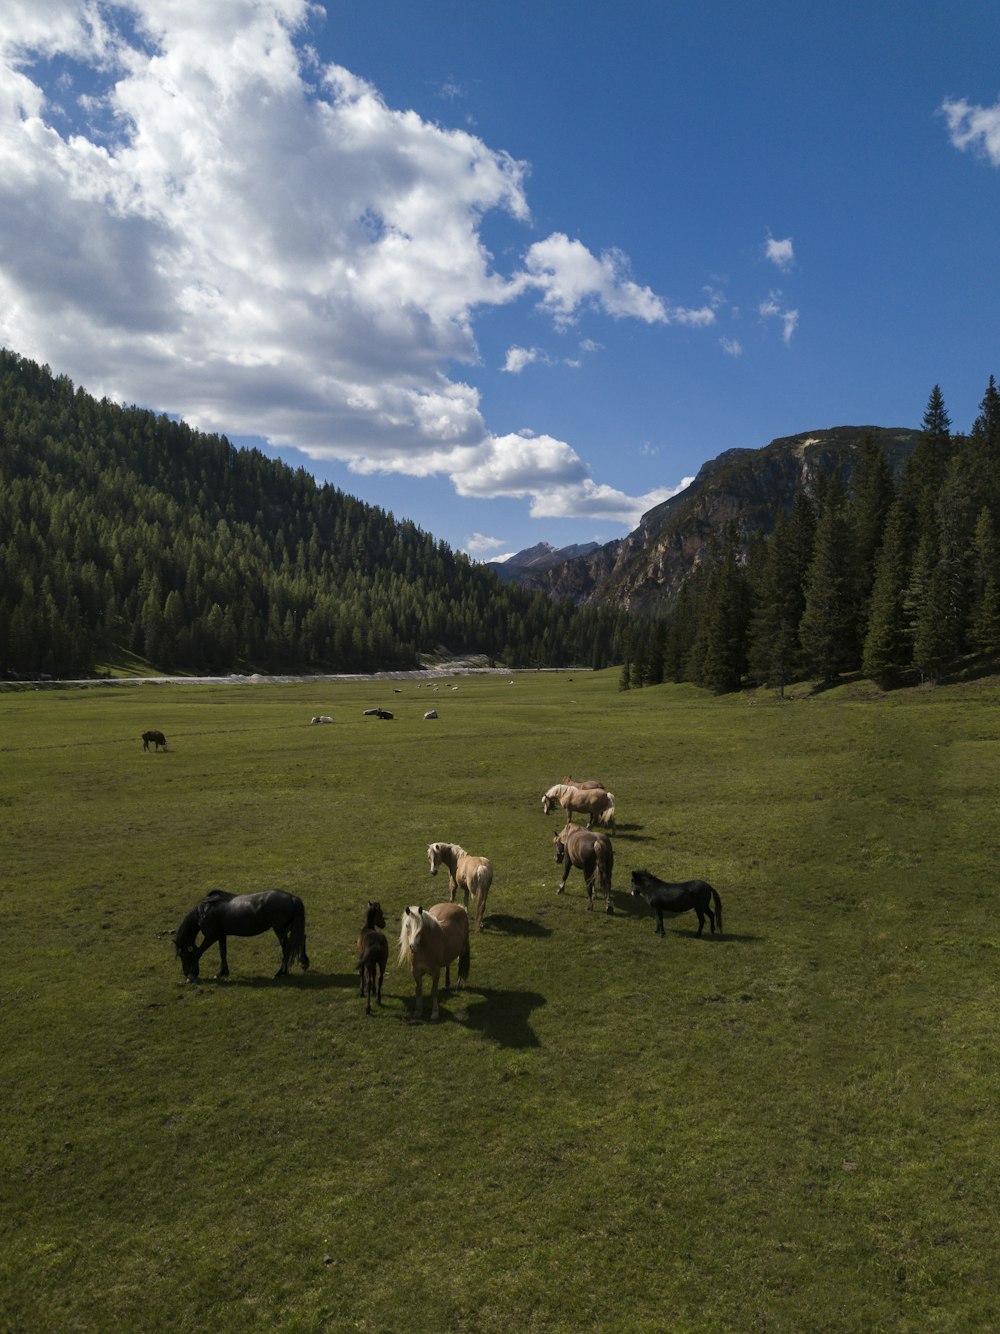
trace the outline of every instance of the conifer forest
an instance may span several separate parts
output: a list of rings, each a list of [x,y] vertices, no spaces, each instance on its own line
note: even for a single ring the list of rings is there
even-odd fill
[[[656,614],[630,615],[619,606],[575,606],[505,582],[412,524],[273,459],[148,410],[99,401],[61,375],[9,351],[0,351],[0,676],[87,676],[133,657],[164,673],[356,673],[417,668],[424,653],[481,654],[502,666],[619,666],[621,688],[685,680],[721,694],[755,684],[778,689],[808,676],[826,683],[859,671],[885,688],[1000,657],[1000,392],[991,376],[970,431],[956,434],[939,387],[929,395],[919,440],[901,475],[894,477],[875,440],[866,441],[849,490],[834,473],[778,506],[769,532],[746,534],[734,524],[716,538],[668,605]]]
[[[885,689],[994,663],[1000,650],[1000,391],[991,375],[971,431],[956,435],[939,386],[931,390],[916,445],[900,476],[895,478],[875,441],[866,438],[850,491],[836,474],[821,476],[811,490],[800,489],[788,506],[778,506],[770,532],[748,536],[730,525],[682,585],[668,616],[631,624],[620,681],[622,689],[667,680],[692,682],[720,694],[753,684],[783,690],[788,683],[807,678],[830,684],[846,674],[861,673]]]
[[[352,673],[417,668],[421,653],[484,654],[506,666],[606,666],[620,660],[625,615],[606,609],[579,609],[506,584],[415,526],[278,461],[149,411],[97,400],[68,379],[9,351],[0,351],[0,675],[74,676],[135,656],[163,673]]]

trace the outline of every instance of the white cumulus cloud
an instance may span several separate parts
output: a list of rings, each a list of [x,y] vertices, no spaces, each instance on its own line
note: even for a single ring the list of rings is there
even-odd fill
[[[943,102],[940,110],[946,119],[951,143],[960,150],[970,149],[984,156],[996,167],[1000,167],[1000,101],[990,107],[974,106],[964,99],[948,99]]]
[[[782,270],[789,270],[794,264],[794,253],[792,237],[779,240],[769,236],[765,243],[765,255],[768,260]]]
[[[503,560],[513,553],[496,554],[502,552],[505,545],[505,540],[474,532],[465,542],[464,548],[468,555],[478,559]]]
[[[389,106],[374,85],[336,64],[320,64],[308,40],[324,10],[309,0],[114,0],[5,0],[0,46],[0,343],[54,366],[96,393],[181,414],[195,426],[295,446],[315,459],[339,459],[357,471],[449,476],[463,496],[519,495],[566,512],[631,514],[642,501],[597,485],[571,445],[546,436],[495,436],[488,427],[479,393],[453,369],[479,363],[474,322],[479,312],[534,297],[560,330],[591,313],[652,324],[710,325],[713,310],[673,308],[631,276],[627,257],[613,248],[598,256],[562,232],[524,245],[523,259],[502,272],[481,237],[483,219],[497,212],[530,229],[525,164],[463,129],[450,129]],[[542,353],[514,345],[504,368],[514,374]]]
[[[799,313],[797,309],[784,308],[781,303],[781,293],[771,293],[758,307],[759,314],[766,319],[777,318],[781,321],[783,341],[788,345],[791,341],[798,323]]]
[[[513,374],[519,374],[527,366],[537,361],[545,359],[544,355],[537,347],[525,348],[514,344],[508,349],[502,371]]]

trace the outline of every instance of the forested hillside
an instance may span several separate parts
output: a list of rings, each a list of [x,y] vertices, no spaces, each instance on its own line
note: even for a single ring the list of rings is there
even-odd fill
[[[453,653],[484,653],[507,665],[604,665],[621,660],[624,616],[612,610],[581,609],[508,585],[413,525],[274,460],[148,411],[97,400],[71,381],[9,351],[0,351],[0,674],[82,674],[133,653],[166,672],[356,672],[417,667],[419,655],[444,646]]]
[[[830,683],[843,673],[860,671],[885,687],[912,679],[937,679],[961,666],[996,663],[1000,649],[1000,394],[992,376],[969,434],[955,435],[938,386],[931,393],[917,440],[897,480],[874,434],[865,441],[848,487],[837,470],[819,474],[780,509],[766,535],[731,523],[681,585],[667,618],[632,620],[622,687],[666,680],[687,680],[723,693],[747,683],[778,687],[807,676]]]

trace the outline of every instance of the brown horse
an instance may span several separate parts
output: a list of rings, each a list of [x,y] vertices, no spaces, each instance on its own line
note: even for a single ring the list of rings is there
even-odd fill
[[[155,750],[163,749],[164,751],[168,750],[166,738],[162,732],[158,730],[146,730],[141,735],[144,751],[147,751],[152,743]]]
[[[564,865],[562,877],[557,893],[563,893],[570,869],[574,866],[582,870],[588,894],[588,910],[593,910],[595,879],[606,898],[606,913],[613,914],[612,893],[613,850],[611,839],[602,832],[592,833],[571,822],[554,835],[555,861]]]
[[[367,988],[366,1014],[371,1014],[371,998],[374,990],[377,1004],[381,1006],[381,989],[388,957],[388,942],[382,931],[376,928],[384,928],[386,923],[380,904],[376,901],[369,901],[365,922],[357,939],[358,967],[360,975],[360,996],[365,997]]]
[[[577,781],[570,776],[566,776],[561,779],[561,783],[567,785],[575,787],[582,790],[606,790],[606,786],[603,782],[596,780],[591,780]]]
[[[450,962],[458,960],[458,989],[462,988],[469,975],[470,958],[468,913],[462,905],[448,903],[439,903],[426,910],[419,906],[408,906],[402,914],[399,944],[399,963],[408,965],[414,979],[416,991],[414,1019],[421,1018],[423,978],[426,974],[431,976],[431,1020],[439,1019],[438,988],[440,969],[445,968],[445,987],[450,989]]]
[[[592,830],[595,820],[602,824],[609,825],[615,832],[615,799],[613,794],[602,789],[592,789],[588,790],[565,784],[555,784],[543,796],[543,814],[548,814],[560,805],[569,820],[575,812],[587,814],[589,818],[587,828]]]
[[[450,901],[454,902],[458,888],[463,889],[464,903],[467,909],[471,892],[475,906],[476,931],[480,932],[483,928],[483,920],[487,898],[493,877],[492,863],[488,858],[469,854],[459,845],[443,842],[436,842],[429,845],[427,851],[431,874],[436,875],[440,865],[445,865],[449,871],[450,883]]]

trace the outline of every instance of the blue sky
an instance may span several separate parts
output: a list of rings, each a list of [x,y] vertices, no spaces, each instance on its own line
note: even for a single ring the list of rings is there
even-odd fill
[[[545,0],[270,0],[123,0],[5,0],[0,51],[0,342],[115,400],[145,405],[266,449],[484,559],[546,540],[558,545],[620,536],[720,451],[838,424],[918,426],[932,385],[940,384],[956,430],[969,428],[990,374],[1000,374],[1000,11],[991,3],[654,3]]]

